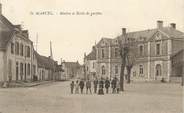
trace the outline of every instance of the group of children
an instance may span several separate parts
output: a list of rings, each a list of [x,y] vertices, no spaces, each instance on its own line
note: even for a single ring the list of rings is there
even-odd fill
[[[93,90],[94,90],[93,92],[96,94],[103,95],[104,93],[104,87],[105,89],[107,94],[109,93],[109,89],[111,86],[112,90],[112,93],[119,93],[120,89],[120,83],[119,79],[115,78],[114,78],[111,80],[110,81],[107,77],[105,80],[101,78],[100,80],[97,79],[93,80]],[[88,79],[89,80],[83,81],[85,80],[77,80],[74,82],[73,80],[70,85],[71,90],[71,94],[79,94],[79,93],[83,94],[84,93],[83,91],[85,86],[86,92],[87,95],[88,93],[92,94],[92,85],[92,81]]]

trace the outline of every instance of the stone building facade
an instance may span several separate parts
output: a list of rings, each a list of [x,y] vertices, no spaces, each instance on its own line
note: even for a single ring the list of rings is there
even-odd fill
[[[150,29],[141,31],[131,32],[126,32],[126,28],[122,28],[122,35],[118,36],[117,37],[113,39],[109,38],[103,38],[99,41],[95,47],[96,51],[96,74],[100,77],[107,77],[112,78],[116,76],[116,77],[120,77],[120,72],[121,60],[119,52],[119,45],[118,40],[125,41],[131,43],[133,49],[132,49],[134,53],[133,57],[134,57],[133,67],[131,71],[131,77],[136,79],[137,78],[142,78],[145,80],[159,80],[163,78],[168,81],[170,81],[170,77],[175,76],[177,76],[173,74],[173,71],[174,73],[176,68],[173,68],[172,63],[172,59],[171,57],[175,54],[184,49],[183,47],[184,41],[184,33],[176,29],[176,25],[175,23],[171,23],[169,27],[164,27],[163,25],[163,21],[157,21],[157,27],[153,29]],[[126,73],[126,68],[125,70],[125,75]]]
[[[0,83],[3,83],[9,81],[23,81],[44,80],[52,80],[56,79],[55,74],[55,68],[59,68],[57,64],[54,60],[49,57],[42,56],[40,55],[34,50],[33,43],[29,38],[29,35],[28,30],[23,30],[20,25],[13,25],[7,18],[3,16],[2,11],[2,6],[0,3]]]
[[[61,62],[63,72],[62,73],[62,79],[66,80],[73,79],[74,79],[80,76],[79,74],[80,74],[81,71],[82,73],[81,68],[82,70],[81,66],[78,61],[76,62],[70,62],[62,61],[62,64]]]
[[[93,46],[92,50],[87,56],[85,53],[84,57],[84,61],[85,75],[85,79],[93,79],[97,77],[98,77],[96,70],[97,72],[97,67],[96,52],[96,48],[97,47]]]
[[[19,25],[13,25],[7,18],[2,15],[2,12],[0,12],[0,65],[0,81],[9,81],[14,80],[12,81],[19,80],[32,80],[33,76],[32,69],[34,64],[33,59],[33,51],[34,51],[32,42],[29,38],[29,34],[27,30],[22,30],[21,26]]]

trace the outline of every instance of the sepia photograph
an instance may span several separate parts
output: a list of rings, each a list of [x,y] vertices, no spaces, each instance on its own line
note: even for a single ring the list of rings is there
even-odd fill
[[[184,23],[184,0],[0,0],[0,113],[184,113]]]

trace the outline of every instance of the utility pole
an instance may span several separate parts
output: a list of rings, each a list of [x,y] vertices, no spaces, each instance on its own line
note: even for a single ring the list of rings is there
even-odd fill
[[[38,45],[38,33],[36,33],[36,41],[35,45],[36,51],[37,53]]]
[[[52,42],[50,40],[50,57],[53,61],[53,57],[52,48]]]

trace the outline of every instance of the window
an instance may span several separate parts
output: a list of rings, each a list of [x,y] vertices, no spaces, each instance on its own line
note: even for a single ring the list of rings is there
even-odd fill
[[[95,63],[93,61],[93,70],[95,67]]]
[[[115,48],[115,57],[118,57],[118,48]]]
[[[156,55],[160,55],[160,44],[156,44]]]
[[[28,62],[27,69],[27,74],[30,75],[30,64]]]
[[[29,46],[25,47],[27,48],[27,57],[30,57],[30,47]]]
[[[15,48],[16,55],[19,55],[19,43],[17,42],[16,41]]]
[[[139,48],[139,52],[141,57],[143,54],[143,45],[140,45]]]
[[[21,81],[23,78],[23,63],[20,63],[20,71]]]
[[[11,53],[14,54],[14,43],[11,43]]]
[[[23,56],[24,52],[24,48],[23,44],[20,44],[20,55]]]
[[[33,74],[36,75],[36,65],[33,65]]]
[[[118,74],[118,66],[116,64],[115,69],[115,74]]]
[[[19,68],[19,64],[20,63],[16,62],[16,80],[18,80]]]
[[[88,72],[88,65],[86,69]]]
[[[102,69],[102,75],[105,75],[105,66],[102,66],[101,71]]]
[[[106,57],[105,56],[104,49],[102,49],[102,58]]]
[[[9,72],[9,76],[12,76],[12,60],[9,59],[8,67],[9,69],[8,68]]]
[[[139,74],[143,74],[143,65],[141,65],[140,64],[139,69],[140,67]]]

